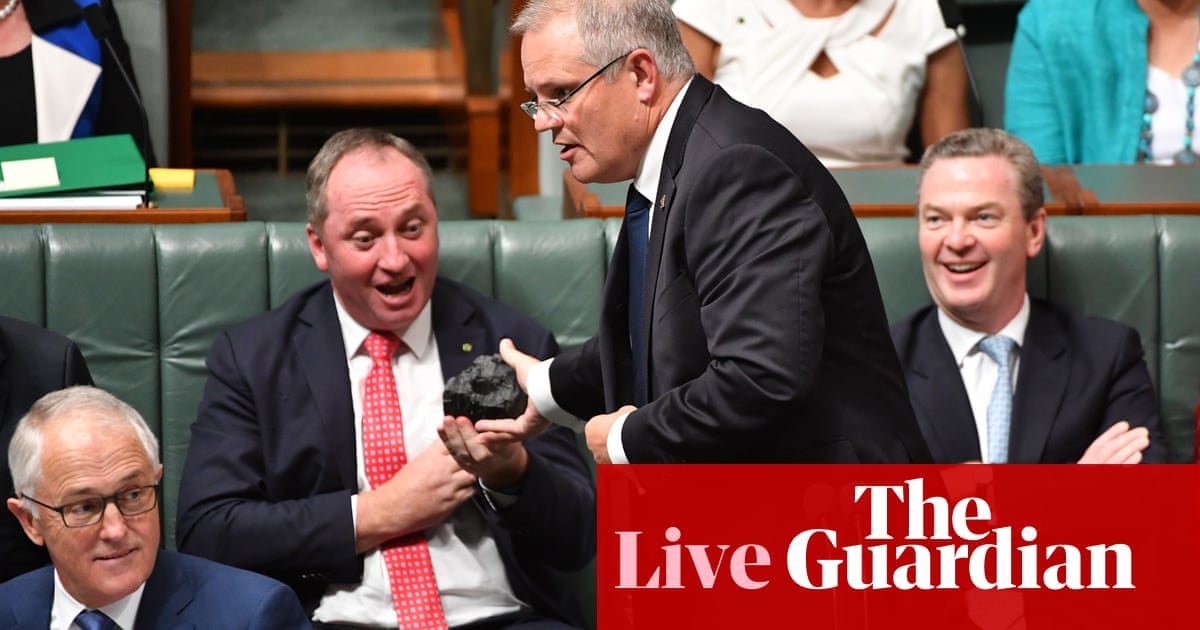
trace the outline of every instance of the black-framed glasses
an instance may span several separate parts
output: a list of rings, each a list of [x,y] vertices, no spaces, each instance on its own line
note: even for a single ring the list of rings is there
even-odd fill
[[[566,101],[578,92],[616,63],[626,58],[633,50],[621,55],[604,65],[578,85],[559,98],[540,102],[536,100],[531,100],[520,104],[520,109],[532,119],[536,120],[538,113],[544,107],[548,106],[552,109],[562,110],[563,114],[567,111],[565,107]],[[553,114],[548,109],[546,114]]]
[[[45,508],[59,513],[66,527],[75,528],[93,525],[100,521],[108,503],[113,503],[123,516],[133,516],[152,511],[157,506],[157,485],[150,485],[130,489],[105,497],[90,497],[57,506],[52,506],[26,495],[21,497]]]

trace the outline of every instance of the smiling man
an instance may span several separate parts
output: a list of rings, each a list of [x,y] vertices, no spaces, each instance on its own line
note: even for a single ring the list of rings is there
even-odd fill
[[[466,419],[446,419],[442,409],[443,385],[481,354],[496,352],[500,337],[512,337],[543,358],[558,352],[552,334],[528,317],[452,281],[438,277],[438,220],[428,163],[408,142],[378,130],[354,129],[333,135],[313,160],[308,171],[309,245],[316,264],[330,278],[298,293],[277,309],[237,326],[217,337],[208,359],[210,376],[195,424],[181,484],[178,527],[181,550],[277,577],[295,588],[319,627],[443,628],[448,626],[558,628],[581,622],[555,570],[581,569],[594,556],[594,490],[571,431],[558,427],[528,441],[483,447]]]
[[[1119,463],[1160,462],[1165,459],[1165,447],[1153,391],[1137,331],[1115,322],[1070,314],[1044,301],[1030,299],[1026,289],[1027,261],[1037,255],[1045,243],[1047,218],[1043,203],[1043,178],[1030,147],[1013,135],[995,129],[969,129],[948,135],[927,150],[922,160],[917,213],[920,249],[925,280],[934,302],[893,327],[893,338],[905,372],[912,403],[927,444],[937,462],[982,461],[986,463]]]
[[[41,397],[17,426],[7,454],[18,496],[6,502],[31,540],[47,548],[53,564],[0,585],[0,628],[33,630],[190,627],[215,628],[308,628],[308,622],[294,594],[282,584],[258,575],[189,556],[159,550],[160,530],[157,492],[162,473],[156,439],[134,408],[99,389],[80,385]]]

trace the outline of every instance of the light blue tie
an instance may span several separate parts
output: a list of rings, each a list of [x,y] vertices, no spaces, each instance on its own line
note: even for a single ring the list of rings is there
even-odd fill
[[[74,623],[82,630],[112,630],[115,626],[115,622],[103,613],[97,610],[84,610],[75,618]]]
[[[989,336],[980,341],[980,347],[998,366],[997,379],[993,389],[987,410],[987,423],[989,458],[989,463],[1006,463],[1008,459],[1008,446],[1011,423],[1013,395],[1011,373],[1011,357],[1016,345],[1015,341],[1005,336]]]

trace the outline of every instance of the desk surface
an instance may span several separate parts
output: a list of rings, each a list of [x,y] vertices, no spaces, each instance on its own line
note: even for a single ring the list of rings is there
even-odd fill
[[[241,196],[237,194],[232,174],[227,170],[200,169],[196,171],[195,185],[191,191],[166,190],[156,190],[154,202],[156,207],[124,210],[0,210],[0,224],[25,223],[198,223],[244,221],[246,217],[244,203]]]
[[[1048,214],[1154,214],[1167,213],[1200,214],[1200,169],[1193,167],[1176,167],[1125,165],[1077,165],[1073,166],[1043,166],[1046,206]],[[915,209],[919,170],[912,166],[891,167],[838,169],[830,170],[858,217],[913,216]],[[567,170],[564,175],[566,206],[563,211],[567,217],[610,217],[622,215],[628,182],[585,185],[574,180]]]

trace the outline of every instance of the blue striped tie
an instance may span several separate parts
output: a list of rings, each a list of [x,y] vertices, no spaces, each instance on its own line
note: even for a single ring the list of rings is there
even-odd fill
[[[997,377],[987,409],[987,431],[988,435],[989,463],[1006,463],[1008,459],[1008,448],[1011,423],[1013,394],[1011,372],[1011,358],[1016,342],[1006,336],[988,336],[979,342],[980,347],[998,366]]]
[[[644,301],[644,281],[646,273],[648,238],[648,229],[650,202],[630,185],[626,205],[625,228],[629,248],[628,309],[628,321],[634,371],[634,404],[640,406],[646,403],[647,383],[645,377],[646,367],[640,359],[645,340],[642,337],[642,312]]]
[[[81,630],[112,630],[115,626],[115,622],[103,613],[97,610],[84,610],[77,615],[74,622]]]

